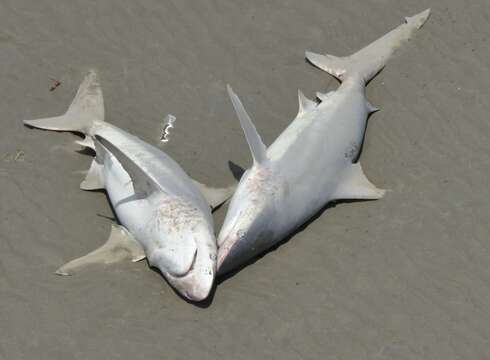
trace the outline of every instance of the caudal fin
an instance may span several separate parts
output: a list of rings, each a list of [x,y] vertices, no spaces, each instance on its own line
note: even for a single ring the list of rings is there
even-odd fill
[[[430,9],[428,9],[414,16],[405,18],[405,23],[401,25],[359,51],[349,56],[343,57],[336,57],[328,54],[322,55],[310,52],[305,53],[306,57],[312,64],[334,76],[342,81],[352,76],[359,76],[367,83],[382,69],[395,50],[412,37],[412,36],[427,20],[430,14]]]
[[[66,113],[60,116],[31,120],[24,120],[24,124],[37,128],[58,131],[75,131],[87,134],[95,121],[104,121],[104,107],[102,91],[98,81],[95,71],[90,71],[86,76],[80,86],[75,97]]]

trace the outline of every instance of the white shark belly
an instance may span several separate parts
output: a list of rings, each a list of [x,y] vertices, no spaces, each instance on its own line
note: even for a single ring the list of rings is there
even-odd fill
[[[287,179],[285,183],[288,188],[281,200],[281,206],[285,211],[280,215],[283,220],[280,226],[290,229],[282,229],[287,232],[300,225],[332,200],[339,185],[344,179],[343,174],[350,169],[359,152],[365,131],[367,115],[364,95],[355,88],[339,89],[334,99],[335,103],[320,104],[314,111],[294,121],[309,123],[303,129],[293,122],[269,149],[268,153],[273,160],[271,166],[282,179]],[[299,133],[292,135],[287,132],[298,132],[299,128]],[[294,143],[287,140],[294,137]],[[279,159],[275,156],[282,153]]]
[[[104,161],[103,177],[109,199],[120,223],[132,233],[137,241],[146,249],[148,246],[147,240],[143,233],[144,224],[148,221],[151,213],[151,209],[146,199],[136,199],[131,179],[127,173],[116,158],[110,154],[106,154]]]

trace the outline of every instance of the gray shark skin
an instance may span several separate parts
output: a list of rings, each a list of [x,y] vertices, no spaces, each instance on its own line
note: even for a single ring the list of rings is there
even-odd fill
[[[105,189],[121,225],[113,227],[109,240],[100,248],[80,258],[70,261],[57,270],[58,275],[70,275],[95,264],[109,264],[124,260],[137,261],[146,257],[151,265],[159,269],[168,282],[183,296],[194,301],[204,300],[210,293],[216,273],[216,243],[210,206],[217,206],[231,196],[232,189],[211,189],[192,180],[176,162],[161,150],[124,131],[104,121],[104,109],[102,93],[95,72],[90,72],[84,80],[66,114],[57,117],[23,121],[26,125],[47,130],[80,132],[85,135],[84,140],[77,142],[96,151],[96,155],[85,179],[80,186],[84,190]]]
[[[394,51],[411,37],[427,20],[430,13],[429,9],[419,14],[406,18],[406,22],[353,55],[345,57],[337,57],[306,52],[306,58],[314,65],[336,77],[342,82],[337,90],[326,94],[318,94],[319,103],[309,100],[299,91],[299,112],[294,120],[273,143],[270,147],[266,148],[238,97],[229,87],[229,94],[243,129],[253,157],[253,166],[245,172],[231,201],[228,212],[218,238],[218,273],[223,274],[237,268],[274,245],[304,223],[329,202],[340,199],[380,199],[386,191],[377,188],[366,178],[359,162],[355,162],[360,150],[369,114],[377,110],[366,99],[365,86],[384,66]]]

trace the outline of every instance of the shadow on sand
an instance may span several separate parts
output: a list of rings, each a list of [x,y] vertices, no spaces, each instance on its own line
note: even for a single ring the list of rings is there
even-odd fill
[[[281,246],[287,242],[292,238],[306,229],[310,224],[316,220],[327,210],[335,207],[339,204],[345,204],[369,201],[374,201],[372,200],[366,200],[339,200],[330,202],[321,209],[307,221],[302,225],[293,231],[287,236],[282,240],[275,244],[270,248],[261,254],[251,259],[242,265],[231,271],[227,273],[218,276],[216,282],[217,286],[231,278],[248,266],[253,264],[271,252],[275,251]]]

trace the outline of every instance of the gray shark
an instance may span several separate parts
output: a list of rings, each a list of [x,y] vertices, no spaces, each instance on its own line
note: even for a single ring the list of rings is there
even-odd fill
[[[151,265],[159,269],[171,285],[181,294],[191,300],[198,301],[205,299],[211,290],[216,272],[216,243],[210,206],[215,207],[231,196],[233,188],[213,189],[192,180],[172,158],[159,149],[124,131],[104,121],[104,108],[102,92],[95,72],[90,72],[84,80],[66,114],[56,117],[24,121],[26,125],[47,130],[80,132],[85,135],[85,139],[77,143],[95,150],[96,155],[85,179],[80,187],[85,190],[105,189],[121,225],[113,225],[109,240],[100,248],[78,259],[72,260],[57,270],[57,274],[70,275],[95,264],[109,264],[128,259],[137,261],[146,257]]]
[[[368,116],[377,109],[366,100],[365,85],[383,68],[395,49],[411,38],[414,32],[424,24],[430,13],[429,9],[419,14],[406,18],[406,22],[371,44],[350,56],[340,57],[306,52],[306,58],[314,65],[336,77],[342,83],[337,90],[326,94],[318,93],[319,103],[308,99],[299,91],[299,111],[295,119],[267,149],[241,102],[234,92],[228,87],[230,97],[238,116],[253,157],[253,166],[245,172],[231,201],[228,212],[218,238],[218,273],[225,273],[243,264],[280,241],[310,218],[329,202],[340,199],[380,199],[386,192],[374,186],[367,178],[357,160],[363,139]]]

